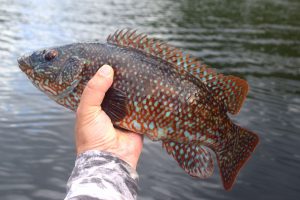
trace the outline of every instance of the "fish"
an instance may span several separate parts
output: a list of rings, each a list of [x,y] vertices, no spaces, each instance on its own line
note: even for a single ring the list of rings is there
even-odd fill
[[[95,74],[100,67],[107,64],[113,67],[115,74],[112,86],[106,93],[101,107],[111,119],[114,126],[140,134],[145,135],[154,141],[162,141],[162,146],[178,163],[185,172],[191,176],[204,179],[213,175],[215,155],[220,172],[222,182],[225,190],[230,190],[234,183],[240,170],[251,156],[259,142],[259,138],[257,134],[233,123],[228,114],[236,115],[240,111],[248,92],[249,87],[247,81],[235,76],[218,73],[198,59],[187,53],[160,40],[149,37],[145,34],[132,29],[121,29],[110,35],[104,43],[97,41],[75,43],[41,49],[22,56],[18,59],[19,67],[36,87],[59,104],[71,110],[76,111],[83,91],[88,82]]]

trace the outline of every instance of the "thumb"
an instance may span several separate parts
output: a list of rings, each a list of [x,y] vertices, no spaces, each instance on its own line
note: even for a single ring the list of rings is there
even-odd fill
[[[79,106],[80,110],[85,110],[91,107],[100,107],[105,95],[105,92],[109,89],[112,84],[113,80],[113,68],[108,65],[103,65],[97,72],[94,76],[88,83],[85,88],[82,94]]]

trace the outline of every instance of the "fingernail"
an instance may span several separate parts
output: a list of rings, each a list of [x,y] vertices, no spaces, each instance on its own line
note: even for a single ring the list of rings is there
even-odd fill
[[[110,66],[106,65],[102,66],[99,70],[100,75],[107,77],[109,77],[111,74],[112,70]]]

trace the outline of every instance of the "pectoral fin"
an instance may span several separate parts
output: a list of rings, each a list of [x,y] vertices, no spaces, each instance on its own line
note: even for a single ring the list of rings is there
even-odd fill
[[[127,98],[126,94],[122,91],[114,88],[111,88],[106,92],[105,97],[101,105],[102,108],[112,121],[113,122],[117,122],[121,120],[126,116],[127,112]]]

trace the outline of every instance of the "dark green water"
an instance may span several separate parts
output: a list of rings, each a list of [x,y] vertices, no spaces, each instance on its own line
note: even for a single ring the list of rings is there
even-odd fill
[[[230,192],[223,191],[217,167],[213,176],[206,180],[195,179],[187,175],[177,166],[176,162],[163,151],[160,144],[146,140],[144,149],[138,169],[140,176],[139,199],[147,200],[156,199],[298,199],[300,195],[300,42],[300,2],[296,0],[178,0],[155,0],[151,1],[135,0],[76,1],[0,0],[0,160],[0,200],[62,199],[65,194],[65,185],[73,166],[75,157],[73,143],[74,114],[54,103],[35,88],[31,84],[17,66],[16,60],[22,53],[43,47],[79,41],[94,40],[105,40],[106,36],[118,28],[132,27],[166,41],[175,46],[179,47],[196,56],[223,73],[237,75],[247,80],[251,88],[248,98],[240,114],[234,118],[237,123],[258,133],[261,139],[260,144],[253,156],[240,174],[234,189]]]

